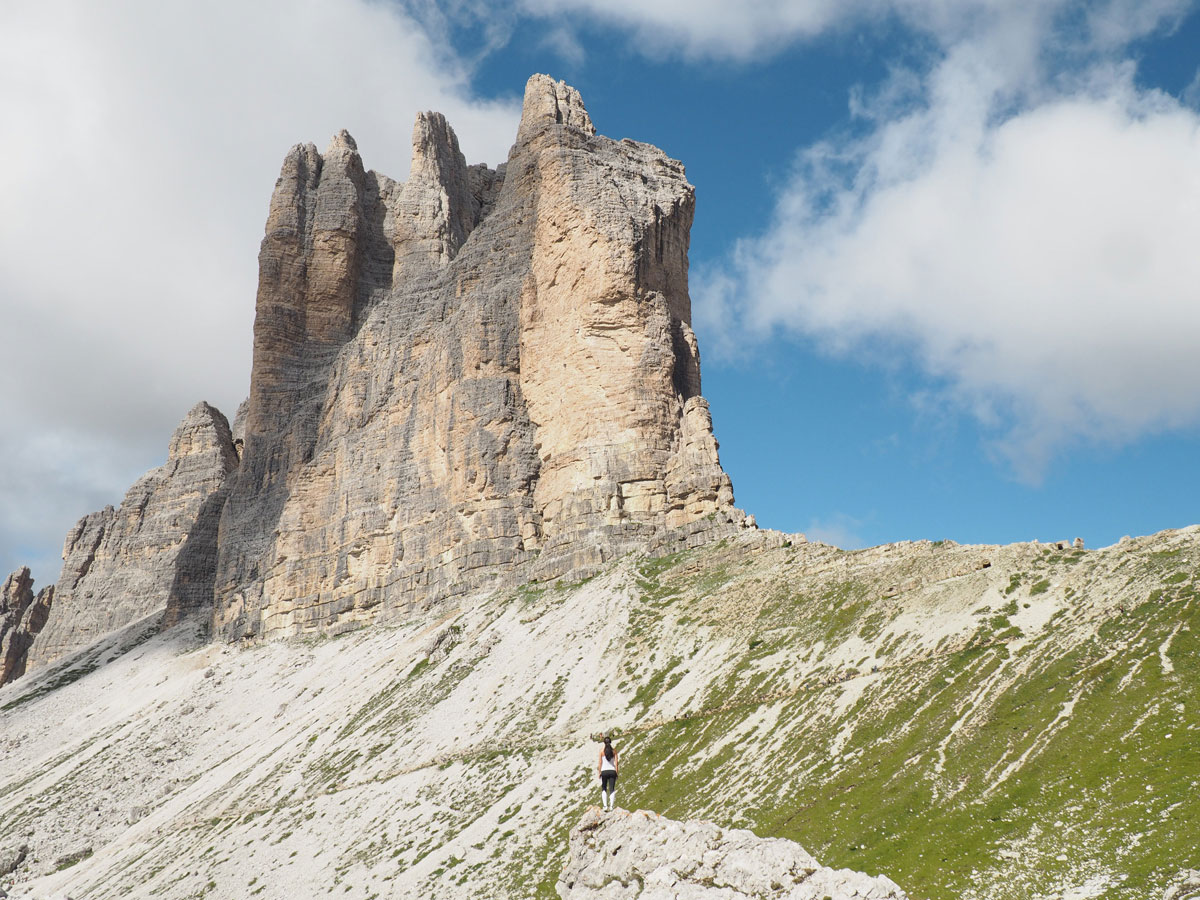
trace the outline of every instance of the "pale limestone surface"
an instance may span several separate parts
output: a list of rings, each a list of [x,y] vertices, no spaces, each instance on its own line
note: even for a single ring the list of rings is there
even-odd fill
[[[323,156],[311,145],[292,148],[276,185],[262,248],[252,376],[241,468],[230,480],[219,524],[213,632],[226,640],[355,628],[364,622],[397,620],[433,602],[535,577],[584,577],[620,553],[664,539],[689,545],[742,528],[729,479],[720,466],[708,406],[700,394],[699,360],[687,291],[687,247],[695,197],[680,164],[649,145],[598,137],[576,90],[545,76],[533,76],[527,87],[522,123],[507,163],[496,169],[467,165],[450,124],[438,113],[419,113],[413,132],[413,163],[407,184],[365,170],[350,135],[339,133]]]
[[[570,833],[570,852],[556,887],[560,900],[802,900],[906,900],[907,894],[885,876],[874,877],[847,869],[836,870],[821,865],[797,843],[779,838],[762,838],[745,829],[723,829],[707,821],[675,821],[649,811],[630,812],[618,808],[607,813],[593,806]]]
[[[251,389],[230,430],[221,414],[201,403],[174,435],[169,462],[134,484],[122,504],[83,517],[67,536],[55,610],[28,660],[42,666],[158,609],[169,626],[199,612],[225,640],[346,629],[376,620],[394,621],[427,604],[534,578],[585,577],[616,556],[638,547],[690,547],[744,528],[700,392],[699,358],[687,290],[687,248],[695,197],[680,164],[649,145],[598,137],[577,91],[544,75],[531,78],[517,140],[505,165],[468,167],[452,128],[438,112],[417,115],[410,179],[404,184],[364,169],[355,141],[342,130],[322,154],[311,144],[291,148],[275,187],[261,250]]]
[[[238,462],[227,422],[218,410],[202,402],[189,412],[171,436],[166,463],[146,474],[131,487],[118,508],[109,507],[83,517],[67,535],[63,553],[64,563],[47,621],[27,655],[30,671],[90,645],[102,636],[152,612],[165,610],[175,596],[187,605],[211,596],[211,562],[205,567],[199,545],[214,538],[216,502],[211,499]]]

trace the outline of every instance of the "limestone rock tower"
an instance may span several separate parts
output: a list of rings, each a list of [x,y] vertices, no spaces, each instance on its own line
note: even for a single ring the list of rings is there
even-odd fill
[[[498,169],[466,163],[452,128],[439,113],[417,115],[410,180],[403,184],[364,168],[352,137],[342,131],[322,154],[311,144],[292,148],[275,187],[262,246],[251,385],[242,464],[231,474],[220,522],[213,627],[225,639],[345,628],[499,583],[513,575],[585,573],[617,554],[675,529],[697,534],[739,527],[730,481],[720,466],[690,321],[687,254],[695,197],[681,165],[650,145],[599,137],[576,90],[539,74],[528,81],[516,144]]]

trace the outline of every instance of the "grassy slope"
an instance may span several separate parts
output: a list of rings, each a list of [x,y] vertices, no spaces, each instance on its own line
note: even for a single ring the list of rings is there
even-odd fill
[[[1132,556],[1117,564],[1090,554],[1036,550],[1003,589],[988,591],[995,574],[977,573],[981,597],[994,599],[975,612],[976,626],[923,651],[889,631],[889,613],[903,609],[904,598],[874,598],[880,581],[870,576],[839,582],[788,578],[787,569],[758,586],[757,615],[740,619],[746,651],[704,701],[711,708],[778,691],[791,695],[769,704],[772,720],[746,732],[742,724],[763,709],[757,703],[675,722],[628,740],[625,802],[679,818],[700,816],[799,841],[827,864],[886,873],[918,898],[1051,896],[1089,882],[1110,897],[1147,897],[1183,865],[1195,865],[1200,821],[1200,719],[1198,559],[1190,544]],[[809,666],[797,690],[794,652],[819,640],[832,647],[856,634],[874,635],[859,676],[837,664]],[[1027,634],[1014,624],[1019,610],[1052,593],[1061,595],[1061,606],[1044,629]],[[735,604],[748,587],[735,580],[707,589],[711,603],[723,593]],[[707,606],[677,579],[683,608]],[[648,606],[666,591],[659,580],[645,580]],[[1088,596],[1101,579],[1105,596]],[[1169,638],[1165,667],[1159,652]],[[830,701],[847,697],[844,711]]]

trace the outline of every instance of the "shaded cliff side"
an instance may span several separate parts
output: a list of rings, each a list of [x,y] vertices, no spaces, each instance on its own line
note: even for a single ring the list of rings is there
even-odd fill
[[[212,563],[195,565],[195,532],[211,528],[215,521],[214,496],[238,462],[227,420],[217,409],[201,402],[189,412],[170,438],[167,461],[135,482],[117,508],[110,506],[82,518],[67,535],[63,553],[64,562],[44,627],[28,649],[28,669],[38,668],[85,647],[109,633],[143,617],[165,611],[173,591],[183,599],[175,604],[211,602]],[[197,588],[203,599],[196,601]]]
[[[34,640],[45,625],[53,602],[54,586],[45,587],[35,596],[32,589],[33,581],[28,567],[21,567],[7,578],[0,593],[0,685],[6,684],[25,673],[28,660],[28,652]]]

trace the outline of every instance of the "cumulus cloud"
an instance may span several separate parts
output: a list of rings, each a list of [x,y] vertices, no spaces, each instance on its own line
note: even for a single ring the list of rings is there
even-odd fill
[[[652,4],[633,0],[521,0],[521,8],[528,13],[562,22],[573,17],[631,29],[641,47],[660,50],[666,47],[692,55],[739,59],[774,51],[800,37],[810,37],[825,30],[847,15],[848,8],[866,5],[859,0],[804,0],[748,0],[738,3],[729,3],[722,0],[661,0]]]
[[[561,23],[579,21],[623,28],[631,33],[637,46],[653,57],[669,50],[694,57],[752,61],[804,40],[853,28],[874,27],[897,21],[949,45],[985,30],[1014,36],[1036,26],[1042,33],[1053,20],[1068,20],[1074,34],[1070,40],[1096,46],[1119,46],[1179,18],[1190,7],[1190,0],[1034,0],[1018,3],[1007,0],[742,0],[736,4],[720,0],[659,0],[653,4],[637,0],[518,0],[521,11]]]
[[[1200,71],[1197,71],[1196,75],[1182,93],[1182,98],[1183,102],[1195,109],[1200,109]]]
[[[0,131],[5,163],[0,169],[0,303],[8,336],[0,412],[6,424],[0,443],[6,469],[0,489],[0,563],[35,562],[39,584],[53,578],[62,537],[75,518],[104,502],[116,502],[135,477],[164,458],[170,431],[196,401],[206,398],[231,415],[248,388],[257,250],[277,169],[289,146],[301,140],[324,144],[342,126],[355,134],[367,165],[399,178],[407,176],[413,115],[429,107],[447,113],[472,161],[500,162],[514,135],[520,102],[485,103],[471,97],[468,70],[395,6],[356,0],[303,4],[272,0],[247,5],[231,0],[186,4],[133,0],[12,0],[0,5]]]
[[[699,292],[702,322],[711,332],[735,322],[760,337],[779,329],[815,342],[833,354],[914,359],[936,386],[943,403],[969,412],[999,433],[996,446],[1022,478],[1037,481],[1056,452],[1080,440],[1122,443],[1145,434],[1199,424],[1200,306],[1195,301],[1200,267],[1200,116],[1170,96],[1136,87],[1132,65],[1098,64],[1064,82],[1041,82],[1014,100],[1002,66],[988,66],[988,48],[965,43],[952,49],[922,83],[924,102],[906,107],[887,101],[867,139],[819,144],[804,152],[768,231],[741,243],[729,265],[713,272]]]

